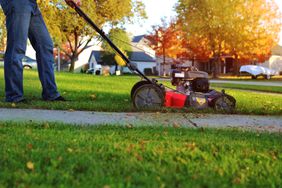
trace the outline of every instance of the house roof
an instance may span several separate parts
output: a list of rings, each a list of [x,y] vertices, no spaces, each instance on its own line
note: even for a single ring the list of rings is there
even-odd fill
[[[135,51],[133,52],[132,52],[130,57],[130,61],[141,62],[156,62],[156,60],[154,58],[142,51]],[[102,62],[101,53],[101,51],[92,51],[91,57],[92,56],[94,56],[96,60],[98,63]]]
[[[137,43],[141,41],[145,36],[146,35],[141,35],[137,36],[134,36],[132,40],[133,43]]]
[[[93,55],[94,56],[97,62],[101,62],[102,60],[101,55],[101,51],[93,50],[91,54],[90,59]]]
[[[156,60],[154,58],[142,51],[135,51],[131,53],[130,61],[131,59],[131,61],[146,62],[156,62]]]

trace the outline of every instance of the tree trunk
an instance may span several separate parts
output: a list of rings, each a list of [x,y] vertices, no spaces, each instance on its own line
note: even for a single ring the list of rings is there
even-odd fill
[[[69,72],[74,72],[75,64],[76,60],[77,62],[78,57],[73,55],[71,59],[71,64],[69,70]]]
[[[237,75],[238,77],[239,73],[239,63],[238,56],[236,53],[235,56],[233,70],[234,75]]]
[[[213,63],[213,78],[218,78],[218,69],[220,62],[219,63],[220,59],[218,56],[219,55],[216,55]]]

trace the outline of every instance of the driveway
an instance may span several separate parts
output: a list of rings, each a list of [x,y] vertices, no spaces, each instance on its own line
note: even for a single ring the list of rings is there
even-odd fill
[[[253,130],[275,132],[282,132],[282,116],[263,116],[241,115],[200,114],[174,113],[110,113],[100,112],[78,111],[56,111],[50,110],[16,109],[4,109],[0,109],[0,121],[27,122],[57,122],[76,125],[89,126],[109,125],[132,126],[172,126],[177,127],[200,128],[240,128]]]

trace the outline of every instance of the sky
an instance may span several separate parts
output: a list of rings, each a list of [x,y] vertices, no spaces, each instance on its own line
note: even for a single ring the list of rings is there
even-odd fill
[[[177,1],[178,0],[143,0],[144,5],[145,3],[148,19],[143,21],[141,27],[139,24],[127,25],[126,26],[127,31],[133,33],[131,34],[138,35],[147,34],[151,29],[153,25],[157,25],[161,23],[161,18],[167,17],[165,18],[169,21],[172,16],[173,18],[176,14],[174,10],[174,7]],[[275,0],[279,7],[281,12],[282,12],[282,0]],[[281,27],[280,40],[279,44],[282,45],[282,29]]]
[[[129,25],[131,24],[126,25],[126,27],[127,31],[133,33],[134,35],[138,35],[147,34],[151,29],[153,25],[159,25],[161,22],[161,18],[167,17],[165,18],[169,20],[170,20],[170,18],[176,15],[175,10],[174,12],[174,7],[177,1],[178,0],[142,0],[142,1],[145,5],[148,19],[142,21],[141,23],[142,25],[137,24]]]

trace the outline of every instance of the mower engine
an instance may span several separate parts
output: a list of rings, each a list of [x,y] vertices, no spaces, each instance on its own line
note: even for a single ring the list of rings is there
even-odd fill
[[[172,85],[176,86],[176,90],[182,93],[184,93],[188,95],[192,92],[203,92],[205,93],[209,91],[209,86],[208,75],[206,72],[198,71],[196,68],[192,67],[186,67],[174,65],[172,70],[172,77],[171,81]]]

